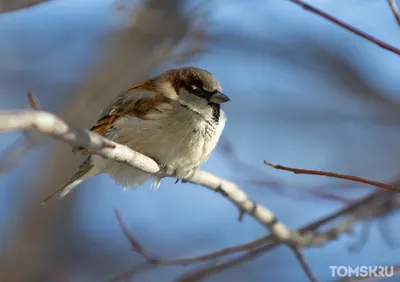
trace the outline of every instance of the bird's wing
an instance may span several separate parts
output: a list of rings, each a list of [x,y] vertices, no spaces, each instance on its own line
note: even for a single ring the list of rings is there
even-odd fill
[[[157,91],[154,85],[151,81],[146,81],[132,86],[121,94],[104,110],[95,124],[90,130],[101,135],[106,136],[114,130],[114,126],[117,120],[124,116],[134,116],[141,119],[149,119],[150,117],[149,113],[157,109],[158,106],[164,103],[168,103],[170,100]]]

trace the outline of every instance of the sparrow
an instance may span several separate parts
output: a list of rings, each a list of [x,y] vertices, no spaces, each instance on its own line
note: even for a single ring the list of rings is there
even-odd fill
[[[221,104],[230,101],[229,97],[223,94],[220,84],[216,78],[208,71],[194,67],[185,67],[177,69],[171,69],[157,76],[132,86],[115,98],[104,110],[95,124],[90,130],[115,142],[126,146],[155,160],[165,174],[174,176],[178,179],[187,179],[208,159],[215,148],[223,130],[227,119],[225,114],[221,109]],[[152,175],[126,165],[94,155],[89,155],[76,172],[65,184],[49,197],[45,199],[43,203],[55,196],[62,198],[87,179],[103,173],[107,174],[119,184],[125,188],[132,188],[142,184],[148,180],[152,180],[155,188],[159,187],[161,179],[161,175]]]

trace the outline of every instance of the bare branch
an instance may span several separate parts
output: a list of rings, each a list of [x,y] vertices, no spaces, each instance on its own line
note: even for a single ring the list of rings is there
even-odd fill
[[[348,24],[329,14],[328,14],[321,10],[304,2],[300,0],[288,0],[291,2],[296,4],[300,6],[306,10],[318,15],[350,31],[351,32],[356,34],[370,41],[379,46],[396,54],[400,55],[400,49],[381,40],[373,36],[368,34],[361,30]]]
[[[315,282],[317,282],[318,281],[313,273],[302,252],[300,248],[301,247],[295,246],[292,247],[294,254],[295,252],[296,256],[297,259],[300,263],[309,280]]]
[[[400,16],[398,7],[395,0],[387,0],[389,5],[398,24],[400,25]]]
[[[391,185],[362,178],[356,176],[341,174],[330,172],[313,170],[293,168],[280,165],[275,165],[265,160],[264,159],[264,163],[269,166],[279,170],[283,170],[292,172],[296,174],[304,174],[313,175],[326,176],[336,178],[349,180],[351,181],[363,183],[382,188],[391,191],[396,192],[400,192],[400,188],[397,188]]]
[[[103,157],[127,164],[150,173],[155,173],[159,172],[159,168],[156,162],[149,158],[143,155],[131,150],[127,147],[113,142],[99,135],[83,129],[76,129],[72,128],[66,123],[53,114],[42,111],[16,111],[12,112],[0,112],[0,132],[16,130],[31,131],[36,131],[50,136],[56,139],[62,140],[70,145],[74,148],[78,147],[82,147],[86,148],[90,151]],[[110,143],[116,146],[114,149],[108,147]]]
[[[349,199],[341,195],[338,195],[316,189],[309,190],[311,194],[318,197],[318,198],[332,200],[347,204],[351,204],[352,200]]]
[[[159,260],[154,258],[142,247],[142,246],[139,242],[133,235],[126,225],[121,216],[118,210],[114,210],[114,212],[116,216],[120,226],[126,237],[127,237],[131,244],[134,249],[141,255],[150,263],[155,263]]]
[[[29,91],[28,94],[28,99],[31,106],[33,110],[39,111],[43,110],[42,109],[37,98],[32,91]]]
[[[226,262],[209,267],[207,267],[199,271],[185,273],[179,277],[176,281],[181,282],[191,282],[200,280],[211,276],[225,269],[233,267],[239,265],[244,262],[255,258],[259,256],[276,246],[273,244],[267,244],[257,249],[240,256],[238,258],[232,259]]]
[[[239,209],[240,212],[246,212],[271,231],[272,234],[279,240],[296,245],[302,245],[305,243],[299,235],[292,232],[277,219],[272,212],[267,209],[266,208],[250,199],[247,194],[234,183],[205,171],[198,171],[189,179],[186,180],[192,183],[199,184],[219,193],[235,204]]]

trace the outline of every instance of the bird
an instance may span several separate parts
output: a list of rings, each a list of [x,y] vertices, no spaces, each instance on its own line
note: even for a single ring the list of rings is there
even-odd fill
[[[168,70],[157,76],[150,78],[127,89],[111,101],[109,105],[102,112],[90,131],[101,135],[115,142],[126,146],[155,160],[166,175],[174,176],[178,179],[188,179],[208,159],[215,148],[225,126],[227,119],[225,112],[221,108],[221,104],[230,101],[229,97],[223,93],[219,81],[208,71],[195,67],[184,67]],[[73,176],[51,195],[44,200],[43,205],[54,196],[60,199],[66,196],[84,181],[99,174],[108,174],[119,185],[125,188],[134,188],[151,179],[154,187],[158,188],[162,177],[158,175],[152,175],[124,164],[95,155],[89,155]]]

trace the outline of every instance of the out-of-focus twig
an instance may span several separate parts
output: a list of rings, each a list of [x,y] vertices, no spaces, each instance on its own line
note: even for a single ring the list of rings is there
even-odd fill
[[[28,91],[28,99],[31,106],[33,110],[39,111],[42,110],[42,107],[41,107],[39,102],[37,98],[31,90],[29,93]]]
[[[299,261],[302,268],[309,280],[312,281],[316,282],[318,281],[312,270],[310,266],[306,260],[303,253],[302,248],[303,247],[297,246],[292,246],[292,249],[293,251],[296,255],[297,260]]]
[[[0,0],[0,14],[27,8],[43,3],[50,1],[48,0]]]
[[[141,255],[150,263],[155,263],[159,260],[151,256],[142,246],[139,242],[133,235],[128,228],[122,218],[118,210],[114,210],[114,212],[116,216],[120,226],[124,234],[128,239],[135,251],[136,251]]]
[[[293,168],[280,165],[275,165],[265,160],[264,163],[269,166],[279,170],[283,170],[292,172],[296,174],[304,174],[313,175],[326,176],[336,178],[349,180],[351,181],[363,183],[371,185],[395,192],[400,192],[400,188],[397,188],[391,185],[380,182],[365,179],[360,177],[349,175],[335,173],[331,172],[323,171],[311,170],[305,169]]]
[[[348,24],[329,14],[300,0],[288,0],[291,2],[296,4],[300,6],[306,10],[318,15],[344,28],[370,41],[377,45],[398,55],[400,55],[400,49],[381,40],[373,36],[368,34],[361,30]]]
[[[38,136],[29,132],[26,133],[16,141],[3,152],[0,157],[0,174],[9,170],[23,158],[33,146],[39,143]],[[31,90],[28,94],[28,99],[32,109],[37,111],[42,110],[38,100]]]
[[[350,204],[354,201],[348,198],[341,195],[338,195],[324,191],[322,191],[319,189],[310,189],[308,192],[313,195],[319,197],[317,198],[323,199],[332,200],[347,204]]]
[[[395,0],[387,0],[389,5],[398,24],[400,25],[400,16],[398,7]]]

